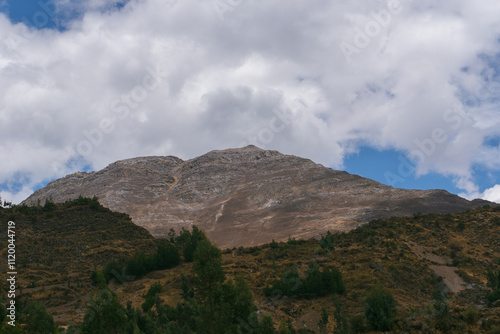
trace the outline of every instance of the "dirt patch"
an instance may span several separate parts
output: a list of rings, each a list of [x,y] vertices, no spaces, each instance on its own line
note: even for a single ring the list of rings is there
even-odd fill
[[[452,260],[450,257],[446,256],[440,256],[433,253],[432,252],[437,250],[435,248],[429,247],[421,246],[409,240],[408,245],[416,255],[423,259],[425,259],[439,265],[450,265],[452,264]]]
[[[408,241],[408,245],[415,254],[421,258],[429,261],[434,263],[428,267],[438,276],[442,277],[443,281],[446,286],[451,292],[456,293],[465,288],[465,283],[461,277],[456,273],[456,267],[449,267],[452,263],[452,259],[447,256],[440,256],[432,252],[437,249],[430,247],[421,246],[412,241]]]
[[[443,278],[443,281],[447,287],[451,292],[456,293],[463,289],[465,287],[465,283],[461,277],[456,273],[456,267],[452,267],[436,265],[431,265],[430,268],[437,275]]]
[[[300,329],[307,329],[311,330],[316,333],[319,333],[319,329],[318,324],[320,319],[320,315],[318,311],[314,310],[312,311],[307,313],[297,319],[296,324],[297,328]]]

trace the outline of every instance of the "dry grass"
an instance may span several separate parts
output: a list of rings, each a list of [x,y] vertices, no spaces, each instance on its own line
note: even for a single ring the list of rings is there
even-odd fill
[[[378,220],[348,233],[334,235],[335,249],[330,252],[321,248],[318,240],[309,240],[292,243],[280,242],[277,248],[271,248],[269,244],[256,247],[227,249],[223,251],[223,266],[228,278],[242,276],[247,280],[254,296],[255,303],[262,312],[270,312],[277,326],[281,320],[290,318],[298,328],[306,327],[315,330],[321,308],[325,307],[331,318],[329,327],[332,331],[334,309],[331,295],[317,298],[305,299],[282,297],[271,300],[264,296],[263,288],[294,265],[304,274],[312,262],[324,267],[335,266],[342,272],[346,293],[339,297],[345,313],[350,316],[363,313],[363,302],[368,291],[377,284],[391,290],[398,304],[400,326],[407,326],[410,332],[419,332],[427,327],[432,328],[432,293],[439,285],[439,280],[429,267],[436,257],[450,257],[467,286],[463,291],[448,296],[453,319],[469,332],[488,332],[500,318],[498,308],[484,308],[479,311],[478,321],[468,324],[460,320],[468,307],[484,306],[484,300],[487,268],[496,266],[500,257],[500,212],[484,208],[451,215],[426,215]],[[78,323],[82,320],[88,297],[97,291],[90,284],[90,272],[111,260],[126,257],[138,250],[151,251],[155,246],[155,240],[143,229],[133,224],[127,216],[104,210],[93,210],[87,206],[71,207],[58,206],[55,211],[26,214],[7,210],[0,211],[2,224],[11,219],[16,221],[19,273],[18,277],[23,297],[43,301],[60,324]],[[153,283],[160,282],[164,287],[161,297],[165,303],[174,306],[180,301],[180,274],[190,275],[191,264],[182,264],[176,268],[153,272],[140,279],[123,284],[111,283],[122,303],[131,302],[134,307],[140,307],[147,291]],[[434,255],[427,258],[421,255],[426,252]],[[2,253],[5,258],[5,248]]]

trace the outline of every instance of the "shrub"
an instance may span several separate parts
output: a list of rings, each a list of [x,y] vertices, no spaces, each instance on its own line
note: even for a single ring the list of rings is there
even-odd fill
[[[148,256],[143,252],[136,252],[134,256],[127,261],[127,265],[126,270],[128,274],[140,277],[146,274],[152,270],[154,265],[152,256]]]
[[[108,283],[113,279],[114,279],[117,274],[120,275],[122,274],[122,269],[123,267],[115,261],[113,260],[107,264],[103,270],[104,278],[105,276],[106,283]]]
[[[341,308],[341,305],[339,300],[337,296],[334,296],[334,303],[335,309],[334,313],[335,323],[335,327],[334,334],[346,334],[350,333],[349,325],[346,317]]]
[[[487,285],[491,290],[492,291],[487,294],[487,299],[490,305],[500,298],[500,270],[496,270],[496,271],[489,269],[488,268],[487,276],[488,280]]]
[[[124,331],[126,324],[126,320],[127,320],[124,307],[119,303],[117,295],[113,291],[108,288],[99,291],[97,296],[95,298],[91,298],[89,302],[89,306],[85,314],[83,322],[81,326],[81,334],[98,334],[121,333]]]
[[[472,325],[476,323],[478,321],[479,317],[479,313],[476,308],[475,308],[471,306],[465,310],[464,315],[464,319],[467,324]]]
[[[284,295],[291,296],[299,296],[303,297],[318,296],[322,296],[331,293],[341,293],[345,292],[345,289],[340,271],[336,267],[328,268],[324,268],[320,271],[320,267],[314,264],[309,269],[304,277],[300,278],[297,268],[293,265],[290,271],[285,272],[279,280],[274,280],[271,287],[269,283],[264,290],[265,296],[270,296],[275,291],[281,291]]]
[[[168,269],[172,268],[176,266],[180,263],[180,256],[179,252],[176,247],[172,243],[168,242],[164,242],[163,244],[158,245],[156,254],[154,256],[155,269],[159,270]]]
[[[52,316],[48,314],[45,307],[42,303],[34,301],[29,303],[23,311],[22,318],[22,322],[26,324],[24,328],[27,333],[40,334],[52,333],[56,333],[57,329]]]
[[[225,278],[225,274],[222,267],[222,256],[221,251],[207,240],[203,240],[200,244],[195,253],[194,256],[195,261],[193,265],[194,280],[197,285],[197,291],[204,301],[204,298],[213,301],[216,288],[224,282]]]
[[[291,238],[290,235],[287,241],[287,244],[290,245],[297,245],[298,243],[295,238]]]
[[[335,249],[334,244],[334,236],[328,231],[326,235],[321,237],[320,242],[320,246],[330,252],[334,250]]]
[[[185,262],[193,262],[194,258],[194,254],[196,250],[199,243],[203,240],[208,240],[205,234],[202,230],[198,229],[197,226],[193,225],[192,232],[190,232],[184,229],[182,230],[178,239],[179,244],[183,247],[184,251],[183,252]]]
[[[97,196],[93,196],[90,202],[89,206],[91,209],[95,211],[99,211],[101,209],[101,205],[98,200],[98,198]]]
[[[391,292],[380,287],[376,286],[370,293],[366,299],[365,314],[367,321],[374,330],[380,330],[382,331],[391,330],[396,316],[396,304],[393,296]]]
[[[147,293],[145,302],[142,305],[143,310],[144,312],[148,312],[152,307],[155,303],[158,294],[162,291],[162,287],[160,283],[153,283],[155,284],[151,285]]]
[[[101,270],[94,270],[91,275],[90,280],[91,278],[92,285],[99,287],[99,289],[103,289],[107,285],[107,281],[104,274]]]
[[[435,328],[445,332],[449,330],[451,326],[451,322],[452,320],[448,305],[447,298],[447,293],[442,284],[433,294],[434,302],[433,306],[435,313],[434,312],[435,324]]]
[[[287,323],[284,319],[281,319],[281,321],[278,329],[278,333],[281,334],[292,334],[292,332],[289,327]]]
[[[364,315],[363,314],[359,314],[359,315],[352,316],[349,320],[350,330],[351,328],[352,333],[365,333],[367,330],[366,320]]]
[[[182,281],[181,285],[181,289],[182,291],[181,296],[186,300],[187,300],[194,297],[194,290],[192,289],[190,280],[183,274],[181,272],[181,281]]]
[[[320,328],[322,332],[325,332],[326,330],[326,325],[328,324],[329,320],[329,315],[325,307],[322,307],[321,310],[321,318],[318,323],[318,327]]]
[[[49,212],[53,211],[57,208],[56,204],[51,200],[53,199],[46,199],[43,209],[43,211]]]
[[[78,195],[80,196],[76,199],[72,201],[72,204],[81,205],[86,205],[90,204],[91,200],[90,198],[83,197],[82,195]]]

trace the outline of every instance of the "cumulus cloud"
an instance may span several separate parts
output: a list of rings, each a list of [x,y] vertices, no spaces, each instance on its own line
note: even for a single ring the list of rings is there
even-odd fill
[[[500,203],[500,185],[495,185],[495,186],[484,191],[483,198],[490,201]]]
[[[328,1],[234,1],[97,0],[82,2],[58,1],[58,12],[79,12],[81,16],[66,23],[64,30],[28,29],[23,23],[13,24],[0,14],[0,111],[0,131],[1,147],[0,182],[5,184],[4,195],[19,199],[39,183],[88,166],[99,169],[116,160],[142,155],[174,155],[188,159],[210,150],[252,144],[310,158],[326,165],[340,168],[346,155],[363,143],[379,148],[401,149],[418,163],[418,175],[433,171],[457,177],[457,185],[471,194],[476,191],[471,169],[474,164],[499,169],[500,148],[484,146],[484,139],[500,135],[499,78],[490,61],[498,56],[500,29],[500,3],[492,0],[474,4],[467,1],[380,1],[376,2]],[[13,181],[23,175],[23,187]]]

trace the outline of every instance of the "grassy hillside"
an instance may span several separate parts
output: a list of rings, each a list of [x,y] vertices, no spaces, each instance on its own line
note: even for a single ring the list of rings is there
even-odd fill
[[[500,303],[487,299],[493,288],[488,286],[488,269],[496,273],[500,264],[500,209],[486,207],[461,213],[441,215],[432,214],[377,220],[348,233],[326,235],[320,240],[292,240],[249,248],[225,249],[222,254],[222,267],[228,279],[243,277],[248,283],[255,304],[260,314],[270,313],[276,328],[288,322],[298,331],[319,333],[339,330],[335,320],[334,295],[340,304],[344,318],[351,322],[351,331],[370,331],[364,315],[367,295],[378,285],[394,296],[398,312],[392,330],[398,332],[498,333],[500,329]],[[19,274],[22,300],[40,300],[60,325],[80,323],[88,306],[87,298],[98,291],[98,287],[91,285],[90,274],[96,268],[102,268],[113,259],[127,259],[137,251],[153,253],[159,241],[152,238],[147,231],[133,224],[127,216],[111,212],[92,200],[82,199],[61,205],[49,204],[42,207],[4,209],[0,211],[2,230],[6,230],[6,221],[16,221]],[[183,262],[172,269],[152,271],[143,277],[108,283],[123,306],[129,301],[132,307],[140,308],[150,287],[157,282],[162,286],[159,296],[163,304],[173,307],[183,301],[181,273],[188,278],[193,275],[192,263]],[[308,268],[339,268],[346,291],[339,294],[286,296],[272,288],[274,281],[289,277],[295,269],[303,280],[312,275]],[[329,318],[325,326],[318,326],[325,313]],[[272,292],[270,297],[264,293],[266,286]],[[4,242],[1,255],[6,258]],[[186,246],[177,244],[181,252]]]
[[[18,293],[25,299],[34,299],[42,301],[52,312],[58,321],[70,321],[74,318],[79,319],[77,313],[82,311],[92,287],[89,278],[93,269],[104,265],[111,260],[128,256],[139,250],[151,251],[155,248],[156,240],[144,229],[133,224],[128,215],[113,212],[103,207],[95,200],[81,198],[64,204],[47,203],[43,206],[28,207],[24,206],[0,210],[0,217],[2,232],[7,231],[7,221],[14,221],[16,234],[16,256]],[[0,271],[2,279],[2,288],[6,287],[4,276],[7,271],[6,234],[2,234]],[[3,292],[2,297],[7,295]]]

